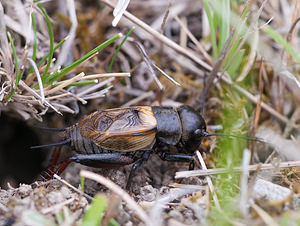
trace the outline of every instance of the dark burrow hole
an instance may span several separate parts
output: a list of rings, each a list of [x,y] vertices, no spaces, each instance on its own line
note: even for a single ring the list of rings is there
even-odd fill
[[[19,183],[25,183],[29,184],[38,178],[40,174],[44,169],[43,164],[48,154],[39,150],[31,150],[30,147],[31,146],[40,144],[38,135],[34,129],[30,127],[23,121],[13,118],[9,117],[7,114],[1,113],[0,120],[0,188],[7,188],[8,181],[12,186],[18,186]]]

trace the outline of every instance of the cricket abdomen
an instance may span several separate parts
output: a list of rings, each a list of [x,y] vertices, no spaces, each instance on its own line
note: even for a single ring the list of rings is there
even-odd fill
[[[67,127],[66,134],[67,139],[69,138],[71,141],[71,147],[79,154],[100,154],[104,152],[102,148],[98,146],[90,139],[84,138],[80,133],[80,128],[79,128],[76,123],[75,125],[68,128]]]

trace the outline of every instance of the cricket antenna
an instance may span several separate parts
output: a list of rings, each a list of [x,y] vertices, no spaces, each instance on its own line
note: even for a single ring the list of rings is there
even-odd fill
[[[42,148],[55,146],[59,146],[67,144],[71,142],[71,140],[69,139],[56,143],[48,144],[36,146],[31,146],[30,149],[37,149]]]
[[[56,132],[61,132],[66,130],[66,128],[49,128],[45,127],[33,126],[35,128],[49,131]]]
[[[260,138],[254,137],[241,136],[237,135],[221,133],[209,133],[205,131],[196,130],[195,133],[198,134],[202,134],[200,135],[204,137],[215,136],[224,136],[236,138],[247,140],[251,141],[264,143],[267,144],[271,144],[267,142]]]
[[[201,113],[202,118],[204,118],[205,108],[205,101],[206,95],[205,97],[206,85],[206,74],[204,74],[203,81],[203,85],[202,100],[202,115]]]

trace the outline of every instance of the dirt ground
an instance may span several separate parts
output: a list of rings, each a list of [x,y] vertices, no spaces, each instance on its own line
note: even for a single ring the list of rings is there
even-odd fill
[[[60,208],[46,211],[55,205],[60,204],[68,200],[73,199],[72,203],[67,205],[69,210],[72,211],[72,217],[80,217],[90,201],[56,179],[46,181],[37,181],[29,185],[23,184],[16,188],[11,187],[6,190],[1,189],[0,194],[0,225],[31,225],[30,214],[34,211],[45,213],[49,220],[55,221],[55,211],[60,211]],[[131,196],[139,203],[150,203],[154,201],[159,197],[170,192],[169,184],[175,182],[196,184],[201,185],[204,180],[197,178],[174,181],[175,172],[188,169],[188,164],[184,163],[176,163],[164,162],[153,154],[143,167],[136,172],[132,185],[132,191]],[[124,188],[127,180],[131,166],[127,166],[117,169],[95,169],[72,163],[68,167],[62,175],[65,180],[76,187],[80,184],[80,177],[75,175],[79,175],[79,170],[84,169],[91,170],[104,176],[110,179],[120,186]],[[199,218],[192,208],[184,208],[179,204],[179,200],[185,195],[179,196],[170,201],[169,207],[164,209],[162,216],[165,223],[170,219],[175,219],[182,223],[191,224],[197,224]],[[138,225],[140,221],[132,210],[128,209],[127,204],[121,201],[116,219],[122,225]],[[92,196],[98,193],[105,193],[109,196],[111,192],[102,185],[90,180],[85,180],[85,193]],[[188,192],[189,195],[197,192],[197,188]]]

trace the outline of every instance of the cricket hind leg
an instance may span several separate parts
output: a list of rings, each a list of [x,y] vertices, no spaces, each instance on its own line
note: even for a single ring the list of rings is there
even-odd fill
[[[44,172],[41,173],[40,177],[44,180],[49,180],[53,178],[54,172],[57,165],[58,161],[61,151],[61,147],[59,146],[60,147],[55,147],[55,148],[51,156],[50,162],[47,168]]]
[[[83,155],[77,155],[70,158],[68,159],[71,161],[84,165],[97,168],[113,168],[122,166],[132,164],[135,160],[132,156],[126,153],[114,152],[110,152],[112,153],[107,153]]]
[[[127,181],[126,188],[128,190],[130,190],[130,187],[133,176],[135,171],[142,166],[144,162],[148,160],[152,150],[145,150],[141,157],[137,157],[136,158],[134,154],[122,153],[118,152],[106,153],[99,154],[81,155],[77,155],[70,158],[69,160],[85,165],[97,168],[111,168],[118,167],[131,164],[134,163],[132,167]]]
[[[55,174],[60,175],[65,169],[72,161],[71,161],[68,159],[65,160],[60,163],[58,163],[61,151],[61,147],[56,147],[51,157],[50,163],[48,167],[41,175],[42,179],[44,180],[48,180],[53,179],[54,175]]]
[[[75,156],[73,156],[64,161],[57,165],[57,163],[59,156],[60,150],[56,149],[52,157],[51,162],[46,173],[46,177],[49,179],[53,178],[53,174],[61,174],[64,170],[71,162],[75,162],[84,165],[97,168],[113,168],[131,164],[134,163],[131,170],[127,181],[126,188],[128,191],[130,188],[131,182],[135,171],[139,168],[148,160],[152,150],[145,150],[141,156],[135,156],[135,154],[127,153],[114,152],[106,153],[92,154],[84,155],[80,154]]]

